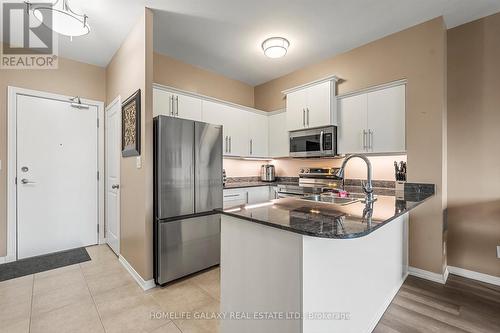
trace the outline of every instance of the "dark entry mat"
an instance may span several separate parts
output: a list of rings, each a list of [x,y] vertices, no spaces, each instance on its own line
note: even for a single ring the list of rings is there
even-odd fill
[[[49,270],[79,263],[91,260],[89,255],[85,248],[78,248],[39,256],[20,260],[13,262],[0,265],[0,281],[3,281]]]

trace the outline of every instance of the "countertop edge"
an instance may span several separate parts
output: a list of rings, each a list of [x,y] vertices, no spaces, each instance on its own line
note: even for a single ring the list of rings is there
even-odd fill
[[[259,224],[303,235],[317,238],[330,239],[352,239],[361,238],[366,236],[376,231],[385,225],[405,214],[408,213],[418,207],[423,203],[431,199],[435,195],[433,194],[415,203],[415,206],[397,213],[385,221],[378,224],[370,230],[362,232],[351,234],[344,236],[336,236],[322,235],[310,232],[303,231],[277,224],[253,218],[246,216],[242,216],[235,213],[227,212],[222,209],[218,209],[217,211],[222,214],[236,218]]]

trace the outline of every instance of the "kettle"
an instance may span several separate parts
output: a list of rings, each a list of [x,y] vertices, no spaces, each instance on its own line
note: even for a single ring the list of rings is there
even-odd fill
[[[261,181],[267,182],[271,182],[275,181],[275,169],[274,165],[268,164],[266,164],[261,166]]]

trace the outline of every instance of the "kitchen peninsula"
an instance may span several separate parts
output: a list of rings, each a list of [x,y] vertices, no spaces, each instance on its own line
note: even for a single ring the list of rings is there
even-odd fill
[[[276,199],[265,203],[232,207],[223,211],[221,226],[221,312],[236,313],[245,321],[227,318],[221,322],[221,332],[298,332],[371,332],[406,278],[408,267],[408,213],[434,194],[434,186],[425,184],[406,184],[405,190],[395,196],[377,196],[373,203],[364,202],[361,195],[353,195],[352,201],[340,200],[335,204],[325,202],[335,202],[335,197],[312,197],[308,200],[293,198]]]

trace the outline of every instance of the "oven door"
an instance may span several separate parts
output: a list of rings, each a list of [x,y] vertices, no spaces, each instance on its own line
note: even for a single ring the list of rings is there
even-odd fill
[[[329,127],[307,130],[290,132],[289,136],[290,142],[290,157],[311,157],[334,156],[336,155],[336,126],[329,126]]]

